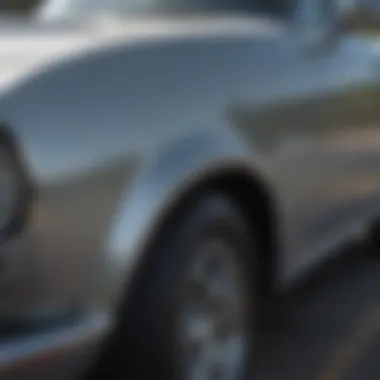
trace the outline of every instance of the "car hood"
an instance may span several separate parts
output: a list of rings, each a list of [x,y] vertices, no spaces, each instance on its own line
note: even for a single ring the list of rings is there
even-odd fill
[[[253,32],[266,34],[276,30],[276,26],[266,20],[258,20],[252,23],[252,18],[236,17],[219,17],[210,18],[200,17],[148,19],[125,19],[103,14],[86,20],[73,20],[50,23],[38,23],[30,21],[16,20],[0,20],[0,95],[13,84],[27,75],[53,63],[68,58],[72,55],[84,53],[88,50],[94,49],[120,41],[126,42],[137,39],[177,37],[183,35],[230,34]]]
[[[28,74],[73,53],[82,51],[88,46],[95,42],[96,38],[87,30],[67,26],[38,25],[32,22],[12,21],[9,20],[5,21],[0,21],[0,94],[16,82]]]

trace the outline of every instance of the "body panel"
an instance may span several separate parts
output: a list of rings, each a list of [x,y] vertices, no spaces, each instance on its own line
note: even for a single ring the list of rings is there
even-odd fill
[[[308,52],[292,32],[276,25],[254,27],[250,18],[206,18],[177,23],[146,23],[142,30],[127,24],[94,31],[95,38],[81,39],[63,50],[45,67],[46,59],[25,65],[14,87],[8,82],[0,98],[0,120],[15,138],[37,193],[27,227],[18,240],[8,266],[14,269],[0,289],[0,311],[17,314],[50,306],[77,309],[88,315],[100,310],[112,319],[115,315],[115,305],[127,292],[127,284],[143,255],[145,247],[171,202],[179,197],[187,186],[206,179],[209,174],[237,168],[253,180],[260,177],[277,206],[280,285],[286,283],[329,253],[326,247],[345,239],[378,213],[380,154],[376,145],[380,135],[377,105],[380,93],[375,68],[377,57],[373,44],[357,38],[346,38],[336,46],[314,54]]]
[[[300,54],[287,48],[273,60],[286,69],[287,75],[282,77],[282,93],[272,102],[247,104],[235,110],[234,115],[237,122],[244,129],[246,137],[267,151],[276,188],[281,190],[279,196],[283,211],[287,252],[285,257],[286,277],[291,278],[302,266],[309,265],[323,255],[329,254],[330,250],[323,248],[335,235],[339,236],[339,228],[344,230],[359,220],[363,223],[378,212],[378,179],[376,174],[379,168],[379,155],[375,145],[379,135],[379,115],[377,106],[379,99],[379,89],[374,69],[377,57],[371,42],[358,38],[347,38],[334,48],[314,53],[304,52]],[[369,146],[369,141],[373,141],[373,151]],[[269,61],[269,57],[263,56],[262,61]]]
[[[331,194],[354,173],[343,170],[334,144],[344,146],[356,136],[349,133],[344,122],[335,127],[335,108],[331,106],[331,96],[344,105],[348,98],[360,95],[371,82],[372,51],[370,46],[357,40],[346,40],[337,48],[313,57],[307,54],[292,35],[281,32],[260,35],[251,30],[234,30],[230,33],[223,31],[204,36],[189,34],[176,37],[117,42],[54,66],[27,80],[3,97],[0,109],[18,139],[33,177],[40,188],[56,203],[59,199],[48,189],[76,183],[72,179],[87,173],[96,173],[98,167],[122,167],[133,161],[141,169],[147,161],[160,160],[160,156],[173,149],[172,160],[178,155],[178,166],[186,156],[176,144],[201,129],[205,136],[214,135],[218,142],[225,132],[236,137],[223,139],[228,162],[230,150],[236,152],[236,139],[240,141],[242,162],[254,171],[266,167],[265,180],[276,198],[284,234],[278,238],[283,244],[285,259],[284,274],[299,260],[334,227],[340,227],[344,222],[341,217],[333,221],[341,211],[338,203],[332,213]],[[363,55],[344,70],[340,69],[346,53],[356,57],[353,46],[358,46]],[[350,211],[354,200],[349,201],[344,219],[348,221],[358,212]],[[165,177],[165,171],[173,165],[159,166],[159,170],[150,174]],[[90,195],[99,188],[94,186],[82,193]],[[66,210],[79,210],[68,202]],[[168,181],[164,192],[174,186]],[[118,190],[127,192],[120,181]],[[157,187],[157,198],[151,202],[159,202],[160,194]],[[359,110],[357,116],[360,125],[362,115]],[[92,220],[91,213],[81,213]],[[112,196],[113,204],[117,208],[117,200]],[[66,230],[63,222],[59,231]],[[362,207],[361,200],[355,207]]]

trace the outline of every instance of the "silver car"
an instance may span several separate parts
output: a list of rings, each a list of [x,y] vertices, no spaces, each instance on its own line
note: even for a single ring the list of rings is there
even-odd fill
[[[262,301],[275,292],[283,291],[345,243],[371,227],[375,243],[379,238],[377,223],[380,189],[380,44],[357,31],[355,2],[301,0],[293,7],[273,13],[258,13],[252,2],[212,0],[52,0],[43,3],[28,19],[4,17],[0,22],[0,270],[0,380],[105,378],[205,380],[243,380],[251,370],[255,355],[255,320]]]

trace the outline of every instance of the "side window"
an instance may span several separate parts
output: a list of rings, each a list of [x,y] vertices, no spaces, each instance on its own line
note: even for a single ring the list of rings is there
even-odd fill
[[[295,0],[253,0],[249,2],[246,2],[247,6],[247,9],[250,9],[255,12],[255,11],[272,17],[279,18],[286,18],[290,17],[294,7]]]
[[[337,2],[336,0],[304,0],[306,10],[305,8],[307,18],[310,23],[312,27],[322,30],[326,29],[334,21]]]
[[[339,0],[299,0],[296,10],[295,16],[297,19],[297,23],[301,28],[302,32],[310,37],[319,39],[319,38],[330,34],[335,25],[337,14],[339,7]]]
[[[337,5],[337,1],[331,0],[319,0],[319,7],[318,12],[319,20],[318,20],[321,24],[322,26],[324,22],[327,23],[334,21],[335,15],[336,15]]]
[[[66,12],[77,12],[81,13],[102,11],[107,10],[114,12],[120,12],[127,15],[148,14],[152,14],[203,13],[207,14],[214,13],[234,12],[239,13],[249,13],[260,14],[272,17],[281,18],[285,17],[289,12],[291,4],[296,0],[48,0],[43,8],[45,14],[63,14]]]

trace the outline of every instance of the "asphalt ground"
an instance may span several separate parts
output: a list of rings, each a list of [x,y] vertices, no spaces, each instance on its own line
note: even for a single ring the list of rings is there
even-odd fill
[[[271,309],[267,311],[259,326],[259,335],[256,359],[256,369],[255,380],[380,380],[380,260],[370,254],[363,245],[346,249],[333,260],[274,303]]]

